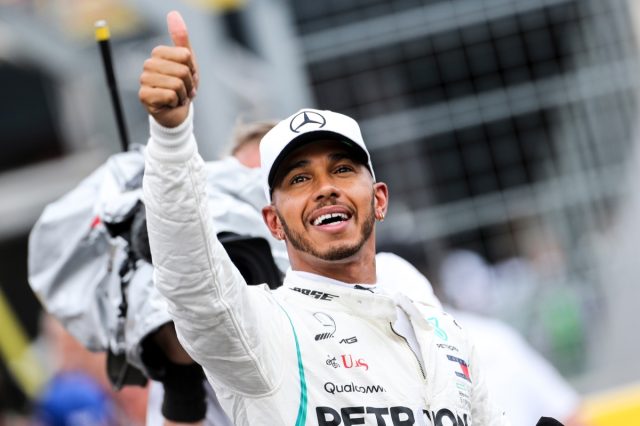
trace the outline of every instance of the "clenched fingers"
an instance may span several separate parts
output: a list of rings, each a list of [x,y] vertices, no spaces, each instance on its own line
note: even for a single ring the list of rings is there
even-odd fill
[[[161,45],[155,47],[152,51],[151,57],[156,58],[161,58],[188,66],[192,74],[197,73],[197,67],[194,55],[191,50],[185,47],[167,46]]]
[[[179,78],[169,75],[145,71],[141,74],[140,81],[142,87],[146,86],[152,88],[167,89],[175,92],[178,98],[179,105],[184,104],[190,96],[193,89],[188,86],[184,81]]]
[[[187,96],[191,97],[195,96],[196,86],[190,69],[184,64],[161,58],[152,57],[145,61],[142,75],[140,80],[141,84],[148,84],[153,85],[160,84],[160,87],[172,89],[176,88],[174,80],[170,79],[161,80],[156,77],[151,83],[151,76],[155,75],[160,76],[164,76],[174,78],[180,80],[186,91]],[[162,86],[162,81],[168,82],[169,86]]]
[[[176,92],[173,90],[162,88],[156,88],[148,86],[142,86],[139,91],[139,97],[149,113],[153,115],[167,109],[174,108],[180,105],[180,100]]]

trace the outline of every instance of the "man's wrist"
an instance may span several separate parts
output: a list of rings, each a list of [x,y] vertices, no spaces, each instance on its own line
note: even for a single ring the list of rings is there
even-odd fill
[[[147,147],[147,152],[155,158],[178,162],[188,159],[196,148],[195,139],[193,136],[193,107],[190,106],[188,115],[184,121],[177,126],[172,128],[163,126],[156,121],[151,115],[149,117],[150,137]]]

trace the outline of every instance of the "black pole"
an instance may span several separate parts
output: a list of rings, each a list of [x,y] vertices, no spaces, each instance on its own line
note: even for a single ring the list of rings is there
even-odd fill
[[[117,84],[113,67],[110,45],[110,34],[108,24],[103,20],[95,22],[95,37],[100,49],[101,54],[109,91],[117,124],[122,150],[126,152],[129,146],[129,141],[126,126],[119,95],[117,88]]]

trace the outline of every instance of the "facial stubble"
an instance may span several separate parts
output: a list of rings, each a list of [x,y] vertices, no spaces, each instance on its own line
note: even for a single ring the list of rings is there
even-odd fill
[[[360,238],[356,243],[351,245],[347,244],[335,247],[331,247],[325,251],[321,251],[315,248],[308,237],[291,229],[286,222],[277,208],[276,213],[281,223],[288,242],[297,250],[326,261],[338,261],[352,256],[359,252],[370,237],[373,231],[375,222],[375,209],[374,204],[375,196],[373,196],[369,211],[361,227]]]

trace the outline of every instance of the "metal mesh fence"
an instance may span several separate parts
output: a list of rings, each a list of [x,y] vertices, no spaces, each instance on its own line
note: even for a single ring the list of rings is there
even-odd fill
[[[509,320],[567,374],[581,374],[589,363],[589,344],[597,330],[586,326],[590,318],[601,313],[603,294],[597,272],[596,249],[587,237],[608,226],[621,194],[620,182],[631,145],[634,118],[637,114],[634,71],[637,61],[628,1],[567,0],[398,1],[291,2],[318,106],[351,114],[361,122],[379,179],[390,184],[391,214],[378,233],[381,248],[399,251],[424,270],[449,301]],[[489,274],[482,300],[466,301],[464,296],[483,271]],[[452,278],[447,267],[468,272]]]

